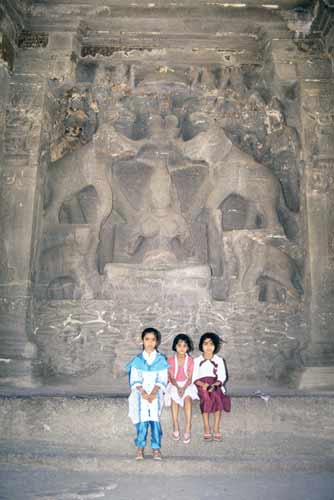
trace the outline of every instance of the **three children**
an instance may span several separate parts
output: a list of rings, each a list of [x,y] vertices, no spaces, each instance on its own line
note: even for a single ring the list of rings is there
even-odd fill
[[[142,331],[143,351],[132,360],[127,366],[131,392],[129,398],[129,416],[135,426],[137,435],[135,440],[137,461],[143,459],[149,427],[151,431],[151,444],[153,459],[161,461],[161,443],[162,431],[160,421],[160,416],[164,403],[171,408],[172,422],[173,426],[172,437],[175,441],[180,440],[179,409],[184,408],[185,426],[182,443],[189,444],[191,439],[192,400],[199,399],[204,431],[203,437],[205,441],[221,441],[220,423],[223,404],[224,384],[227,378],[224,360],[217,355],[222,342],[219,336],[209,332],[202,335],[199,344],[199,350],[203,353],[198,357],[193,359],[190,354],[193,349],[192,341],[188,335],[180,334],[174,338],[172,348],[175,354],[166,360],[165,356],[159,353],[158,348],[161,341],[161,333],[154,328],[150,327]],[[209,415],[213,413],[213,433],[211,431]]]

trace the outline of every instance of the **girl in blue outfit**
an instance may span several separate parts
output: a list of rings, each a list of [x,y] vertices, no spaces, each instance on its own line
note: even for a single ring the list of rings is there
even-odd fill
[[[160,417],[163,405],[164,395],[164,391],[167,385],[169,366],[165,357],[156,350],[161,342],[161,335],[159,331],[154,328],[150,327],[144,330],[141,336],[143,343],[143,352],[135,357],[127,366],[131,391],[129,398],[129,416],[135,426],[137,434],[135,444],[137,448],[136,459],[140,460],[144,458],[144,449],[146,445],[148,430],[150,426],[151,432],[151,446],[154,460],[161,460],[161,443],[162,431],[160,421]]]

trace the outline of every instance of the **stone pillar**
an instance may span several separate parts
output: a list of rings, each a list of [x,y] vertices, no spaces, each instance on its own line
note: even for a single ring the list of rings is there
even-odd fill
[[[308,292],[306,298],[309,309],[310,336],[305,358],[306,369],[302,375],[300,383],[300,388],[324,387],[333,385],[334,375],[334,316],[333,307],[334,285],[334,110],[333,74],[330,61],[323,52],[316,37],[308,41],[307,61],[304,57],[298,66],[300,85],[300,110],[302,122],[302,137],[305,168],[304,185],[305,192],[307,260],[306,279]]]
[[[1,206],[3,245],[1,249],[0,314],[0,376],[3,382],[20,386],[31,386],[35,384],[32,376],[33,361],[36,357],[32,323],[32,291],[34,276],[34,260],[40,233],[42,206],[42,197],[45,162],[41,160],[47,155],[48,142],[46,112],[47,86],[50,79],[65,81],[72,78],[73,68],[73,35],[66,33],[52,33],[49,40],[49,46],[39,43],[39,38],[27,36],[33,45],[17,51],[12,77],[9,83],[5,72],[3,78],[7,85],[1,88],[1,92],[7,92],[8,98],[1,156]]]

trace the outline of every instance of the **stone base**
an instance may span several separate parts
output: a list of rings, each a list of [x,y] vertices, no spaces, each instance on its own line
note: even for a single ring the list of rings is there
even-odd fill
[[[40,383],[34,378],[33,373],[32,360],[16,359],[4,358],[0,358],[0,386],[20,388],[36,388],[40,386]]]
[[[186,296],[188,302],[211,301],[210,294],[210,287],[211,273],[209,267],[205,265],[200,265],[164,267],[163,266],[152,269],[142,265],[120,264],[106,264],[104,271],[103,288],[102,295],[103,299],[119,298],[124,292],[129,299],[133,296],[139,294],[145,302],[146,299],[150,304],[154,300],[172,300],[176,297],[183,302]]]
[[[313,366],[308,367],[302,372],[298,386],[299,389],[316,389],[314,388],[323,389],[334,389],[334,366],[326,366],[322,367]]]

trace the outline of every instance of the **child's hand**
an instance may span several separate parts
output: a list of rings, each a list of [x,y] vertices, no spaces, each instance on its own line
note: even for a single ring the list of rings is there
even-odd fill
[[[141,394],[143,399],[148,400],[149,396],[145,390],[142,390]]]
[[[178,387],[178,394],[181,398],[184,394],[185,390],[183,387]]]
[[[157,396],[156,393],[152,393],[148,395],[147,400],[151,403],[155,400]]]

